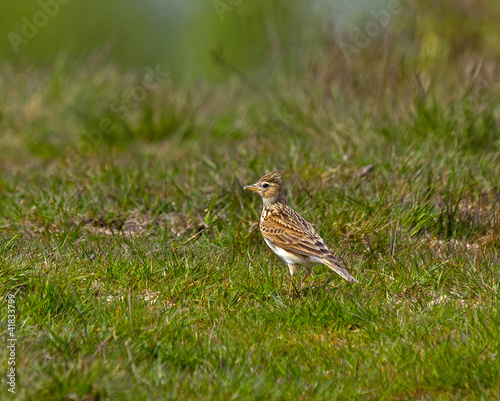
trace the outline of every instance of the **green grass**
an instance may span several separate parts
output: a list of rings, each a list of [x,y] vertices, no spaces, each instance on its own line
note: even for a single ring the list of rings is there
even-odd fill
[[[18,400],[183,399],[296,399],[481,400],[500,399],[500,301],[499,297],[500,191],[499,93],[494,74],[487,89],[459,67],[475,60],[464,53],[457,68],[455,59],[434,60],[425,72],[418,71],[421,60],[407,60],[390,53],[384,61],[371,59],[380,44],[375,44],[350,65],[330,62],[337,53],[312,61],[307,72],[258,84],[241,75],[222,87],[200,82],[186,88],[167,78],[121,116],[111,105],[129,95],[143,81],[143,71],[124,73],[112,66],[74,66],[64,60],[52,71],[3,69],[0,94],[0,276],[2,333],[7,333],[7,293],[17,295],[17,383],[15,396],[8,394],[5,373],[1,378],[1,391]],[[257,226],[262,202],[241,188],[275,167],[282,171],[289,203],[311,222],[333,250],[344,258],[359,285],[344,282],[325,267],[317,267],[299,298],[287,296],[288,269],[264,244]],[[112,122],[114,128],[95,133],[103,120]],[[483,63],[498,69],[498,56],[493,55]],[[0,356],[4,367],[9,354],[2,346]],[[363,175],[361,169],[372,163],[373,171]],[[389,77],[381,88],[379,74]]]

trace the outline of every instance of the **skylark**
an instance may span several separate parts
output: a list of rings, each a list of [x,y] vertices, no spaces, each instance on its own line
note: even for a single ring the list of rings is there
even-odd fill
[[[317,233],[312,224],[303,218],[287,204],[282,187],[282,180],[278,171],[273,171],[266,174],[255,183],[244,187],[245,190],[257,191],[263,202],[263,207],[260,219],[260,229],[265,241],[272,251],[282,259],[289,267],[291,278],[289,293],[295,288],[293,281],[294,276],[299,266],[305,268],[305,274],[300,283],[300,288],[312,272],[313,267],[320,264],[324,264],[348,281],[359,282],[344,269],[342,260],[332,255],[324,241]]]

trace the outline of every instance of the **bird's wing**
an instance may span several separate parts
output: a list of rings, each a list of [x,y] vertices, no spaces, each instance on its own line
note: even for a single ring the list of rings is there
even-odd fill
[[[303,218],[291,208],[287,207],[283,207],[271,213],[266,213],[263,217],[260,224],[261,231],[264,237],[275,245],[288,251],[296,253],[300,255],[319,258],[317,260],[330,268],[345,279],[352,282],[358,282],[355,278],[350,275],[345,268],[342,260],[331,253],[321,237],[316,232],[312,224]]]
[[[312,224],[304,219],[289,207],[280,207],[280,208],[265,214],[260,224],[261,231],[264,237],[280,248],[305,256],[312,256],[320,258],[327,258],[331,253],[321,237],[316,232]]]

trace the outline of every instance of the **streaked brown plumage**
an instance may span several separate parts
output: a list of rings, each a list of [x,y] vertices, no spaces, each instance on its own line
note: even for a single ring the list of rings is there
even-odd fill
[[[316,232],[312,224],[303,218],[288,205],[282,190],[282,180],[280,175],[276,170],[266,174],[255,183],[244,187],[246,189],[258,192],[263,202],[263,207],[260,220],[260,230],[268,246],[288,265],[291,274],[290,293],[293,286],[293,278],[299,265],[307,271],[300,283],[301,286],[311,273],[314,266],[320,264],[324,264],[348,281],[357,282],[344,268],[342,260],[332,255],[322,238]]]

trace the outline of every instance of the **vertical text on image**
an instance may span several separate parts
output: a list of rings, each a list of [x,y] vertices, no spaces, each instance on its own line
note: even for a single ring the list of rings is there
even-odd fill
[[[8,358],[7,379],[8,391],[15,394],[16,386],[16,352],[17,348],[16,329],[16,300],[14,294],[10,293],[7,297],[7,324],[7,338]]]

